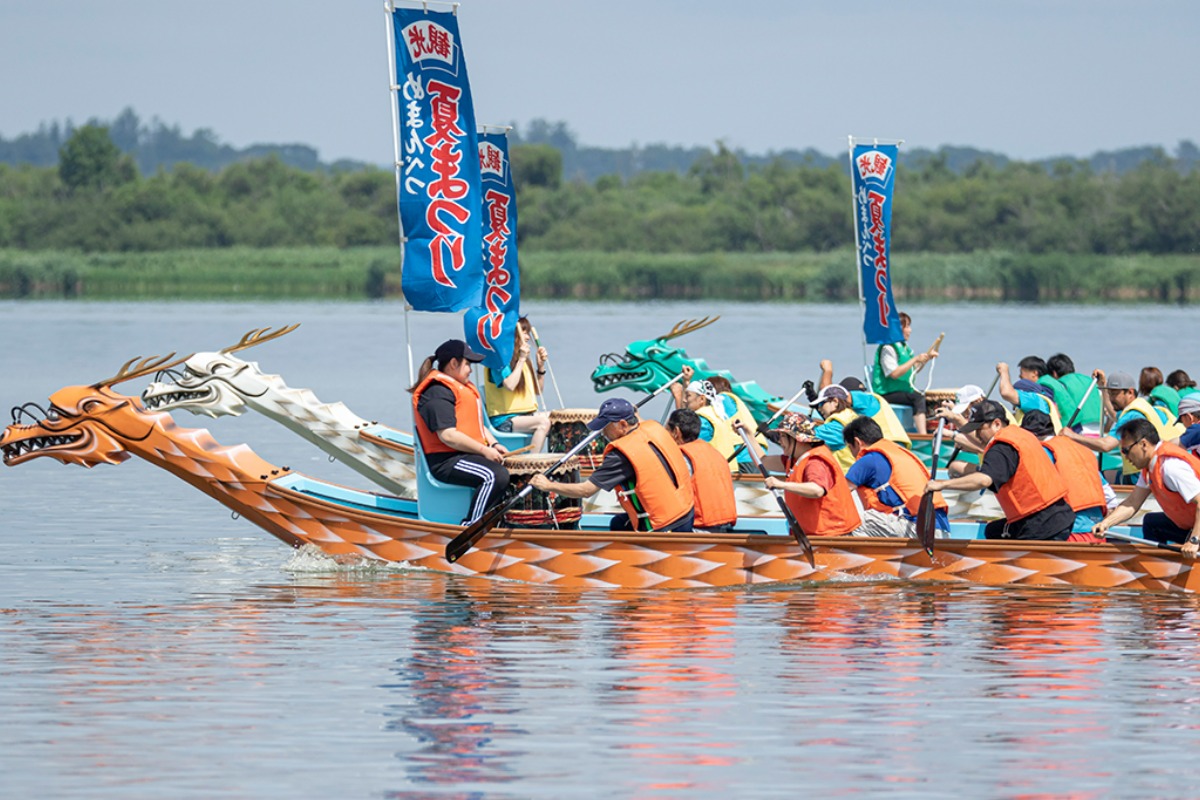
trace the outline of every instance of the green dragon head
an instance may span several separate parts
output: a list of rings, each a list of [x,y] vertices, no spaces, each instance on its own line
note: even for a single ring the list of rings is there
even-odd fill
[[[783,398],[768,394],[752,381],[738,383],[727,370],[712,370],[703,359],[689,358],[685,350],[668,344],[670,340],[717,322],[719,316],[683,321],[675,325],[669,333],[650,340],[635,341],[627,345],[625,355],[611,353],[603,355],[591,376],[595,390],[601,392],[617,389],[647,393],[654,392],[680,373],[684,364],[695,370],[695,379],[700,380],[719,375],[729,381],[733,391],[747,406],[759,422],[772,416],[767,404],[783,402]]]

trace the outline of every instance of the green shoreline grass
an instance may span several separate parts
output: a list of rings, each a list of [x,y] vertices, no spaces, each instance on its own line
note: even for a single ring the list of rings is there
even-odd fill
[[[356,299],[399,296],[400,288],[398,247],[349,248],[206,249],[140,253],[84,253],[0,250],[0,299],[42,299],[62,298],[143,300]],[[858,299],[853,250],[820,253],[724,254],[672,254],[585,252],[536,252],[521,255],[522,296],[531,299],[559,298],[593,300],[696,299],[837,302]],[[1200,300],[1200,256],[1114,256],[988,252],[963,254],[893,253],[893,291],[898,301],[1139,302],[1187,303]]]

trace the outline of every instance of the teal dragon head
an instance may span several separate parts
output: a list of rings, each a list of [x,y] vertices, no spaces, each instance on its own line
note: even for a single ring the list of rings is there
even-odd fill
[[[685,364],[694,370],[696,380],[719,376],[729,380],[733,392],[744,402],[755,417],[761,421],[772,416],[767,404],[783,402],[783,399],[766,393],[753,381],[738,383],[727,370],[712,370],[703,359],[690,359],[684,349],[668,344],[671,340],[716,322],[719,316],[697,320],[686,320],[676,324],[667,334],[648,340],[635,341],[627,345],[624,355],[612,353],[602,355],[591,376],[595,390],[601,392],[617,389],[647,393],[654,392],[680,373]]]

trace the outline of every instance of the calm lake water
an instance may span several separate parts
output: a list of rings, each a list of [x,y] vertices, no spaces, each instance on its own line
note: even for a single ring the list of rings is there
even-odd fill
[[[1152,594],[942,587],[899,582],[797,585],[745,591],[579,592],[391,569],[335,569],[322,559],[298,555],[176,479],[140,461],[86,471],[42,459],[0,474],[0,797],[140,797],[627,798],[851,796],[943,797],[1076,796],[1191,796],[1200,737],[1200,599]],[[102,380],[135,354],[220,349],[251,328],[301,322],[298,332],[245,354],[266,369],[371,418],[409,429],[404,319],[397,304],[112,304],[0,303],[0,403],[41,402],[61,386]],[[678,320],[719,312],[722,321],[677,341],[691,353],[789,397],[822,357],[834,358],[838,376],[858,372],[862,357],[855,306],[530,303],[567,407],[596,405],[587,376],[600,354],[665,332]],[[989,384],[995,361],[1066,350],[1080,366],[1135,371],[1148,364],[1200,373],[1190,341],[1194,311],[1174,308],[912,307],[918,346],[947,333],[932,385]],[[208,421],[179,414],[181,425],[210,428],[222,443],[248,442],[267,459],[325,478],[362,486],[362,480],[262,417]],[[414,313],[409,319],[418,358],[459,330],[456,319]]]

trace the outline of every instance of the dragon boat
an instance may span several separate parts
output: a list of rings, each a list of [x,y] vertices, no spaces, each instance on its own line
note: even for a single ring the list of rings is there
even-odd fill
[[[492,531],[452,565],[445,559],[444,548],[463,526],[431,521],[424,512],[425,500],[357,490],[319,480],[267,462],[245,445],[220,446],[206,430],[179,428],[169,414],[147,409],[137,397],[118,394],[113,385],[157,371],[167,359],[146,359],[134,366],[131,360],[113,378],[90,385],[66,387],[53,394],[41,420],[7,426],[0,440],[4,463],[12,468],[41,457],[86,467],[120,463],[135,455],[167,470],[292,547],[312,546],[338,559],[374,559],[456,574],[498,577],[575,588],[670,588],[725,587],[802,581],[855,581],[889,579],[977,583],[991,585],[1064,586],[1194,592],[1200,589],[1200,571],[1174,550],[1126,544],[1097,545],[979,540],[981,523],[955,521],[951,531],[960,538],[939,541],[932,558],[912,540],[837,537],[815,539],[815,565],[810,565],[777,516],[743,520],[732,533],[637,534],[607,531],[608,516],[585,514],[575,530],[505,528]]]
[[[324,403],[311,389],[290,387],[281,376],[264,373],[257,363],[243,360],[235,354],[294,332],[298,324],[272,330],[265,328],[248,331],[235,344],[214,352],[195,353],[184,360],[180,369],[160,369],[156,379],[140,395],[147,410],[168,412],[183,411],[206,417],[237,416],[251,409],[294,432],[394,496],[416,498],[417,480],[412,434],[357,415],[342,402]],[[734,475],[735,496],[739,518],[778,515],[778,505],[758,474]],[[946,491],[951,519],[990,520],[1003,515],[993,493]],[[613,494],[602,492],[584,502],[585,512],[608,515],[622,511]],[[664,340],[702,326],[690,322],[680,322]],[[1152,499],[1133,521],[1137,523],[1146,511],[1159,510]],[[635,350],[651,352],[648,346],[635,342]],[[670,370],[681,364],[670,363],[664,368]],[[655,368],[655,382],[663,369]],[[704,365],[703,359],[687,363]]]

